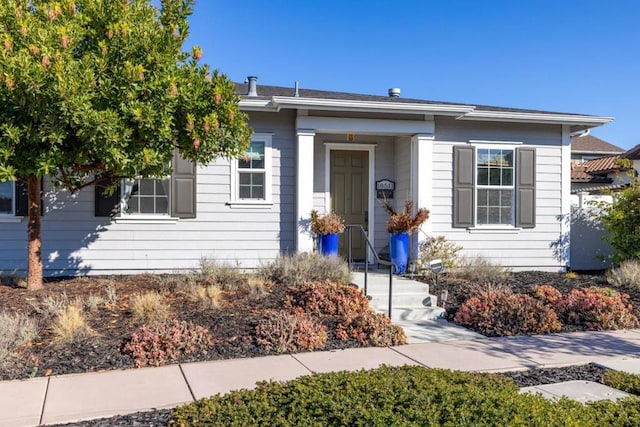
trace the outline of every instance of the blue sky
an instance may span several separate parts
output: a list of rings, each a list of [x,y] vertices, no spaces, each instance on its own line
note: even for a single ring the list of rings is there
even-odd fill
[[[385,95],[390,87],[401,87],[401,97],[589,114],[616,117],[614,122],[594,130],[592,134],[626,149],[640,143],[640,131],[637,127],[640,110],[640,2],[632,0],[599,1],[589,0],[408,1],[372,0],[365,1],[197,0],[191,21],[191,34],[187,44],[199,44],[204,50],[204,62],[222,71],[235,81],[242,81],[249,75],[259,76],[258,84],[292,86],[296,80],[305,88]]]

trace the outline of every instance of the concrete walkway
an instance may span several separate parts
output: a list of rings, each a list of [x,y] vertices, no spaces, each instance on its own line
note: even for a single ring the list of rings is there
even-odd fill
[[[169,408],[201,398],[242,388],[252,388],[257,381],[270,380],[283,381],[314,373],[347,370],[372,369],[384,364],[396,366],[408,364],[428,367],[470,371],[506,371],[580,364],[591,362],[625,366],[629,369],[640,369],[640,354],[640,329],[631,330],[480,339],[422,343],[386,348],[363,348],[252,358],[181,364],[161,367],[56,376],[16,381],[0,382],[0,427],[30,426],[68,422],[120,415],[157,408]]]

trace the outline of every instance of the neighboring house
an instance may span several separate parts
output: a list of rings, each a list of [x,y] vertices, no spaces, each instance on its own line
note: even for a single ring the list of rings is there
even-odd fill
[[[603,192],[620,189],[627,185],[631,180],[630,174],[628,169],[621,166],[619,162],[621,155],[614,155],[594,159],[580,163],[572,163],[571,168],[571,178],[572,182],[571,189],[571,194],[600,194]]]
[[[601,139],[587,133],[579,136],[573,136],[571,139],[571,159],[572,163],[580,163],[596,159],[607,156],[618,155],[622,154],[625,150]]]
[[[440,235],[464,247],[463,255],[482,255],[491,261],[517,269],[559,270],[568,266],[567,255],[558,255],[552,245],[568,236],[568,224],[560,219],[570,212],[571,172],[571,134],[610,122],[607,117],[398,98],[394,89],[388,97],[257,85],[253,77],[248,85],[238,84],[241,108],[249,114],[254,134],[247,157],[239,161],[223,159],[197,169],[177,158],[172,178],[123,181],[119,194],[104,196],[99,190],[84,190],[74,196],[62,191],[47,195],[44,204],[42,252],[46,275],[125,273],[146,271],[169,272],[196,267],[201,257],[240,262],[242,267],[252,268],[279,255],[313,250],[308,218],[311,210],[333,210],[345,216],[347,223],[363,225],[377,251],[389,243],[385,227],[387,217],[375,181],[389,180],[395,183],[393,202],[400,209],[408,197],[432,214],[417,236]],[[26,220],[19,215],[20,197],[6,184],[0,191],[13,198],[0,219],[0,268],[6,272],[26,270]],[[362,241],[355,239],[355,257],[364,256]]]
[[[636,176],[640,175],[640,144],[630,149],[624,153],[623,153],[621,157],[632,161]]]

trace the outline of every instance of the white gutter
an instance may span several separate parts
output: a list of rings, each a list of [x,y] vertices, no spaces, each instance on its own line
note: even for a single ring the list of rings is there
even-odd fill
[[[611,122],[613,118],[609,117],[569,114],[525,112],[477,110],[475,106],[467,105],[432,104],[374,101],[344,100],[320,98],[288,97],[275,96],[271,98],[241,98],[239,105],[242,110],[249,111],[265,111],[276,112],[284,108],[334,111],[371,112],[440,115],[455,116],[459,120],[514,122],[578,125],[593,127],[602,125]]]
[[[604,117],[569,114],[547,113],[521,112],[497,111],[483,111],[474,110],[457,118],[460,120],[479,120],[490,121],[513,122],[548,123],[549,124],[576,124],[592,126],[599,126],[610,122],[614,119],[611,117]]]

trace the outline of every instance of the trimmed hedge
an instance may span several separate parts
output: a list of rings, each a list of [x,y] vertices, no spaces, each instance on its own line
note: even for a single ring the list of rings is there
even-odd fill
[[[609,386],[626,392],[632,394],[640,396],[640,375],[621,371],[609,370],[605,374],[603,380],[604,383]]]
[[[384,367],[369,371],[328,373],[308,376],[284,383],[262,382],[253,390],[241,390],[187,404],[174,410],[169,425],[178,426],[360,426],[418,425],[423,426],[599,426],[605,425],[626,426],[640,426],[640,399],[627,399],[616,402],[601,402],[585,405],[566,399],[554,402],[537,395],[518,394],[518,387],[510,380],[489,374],[455,372],[411,366],[398,367]]]

